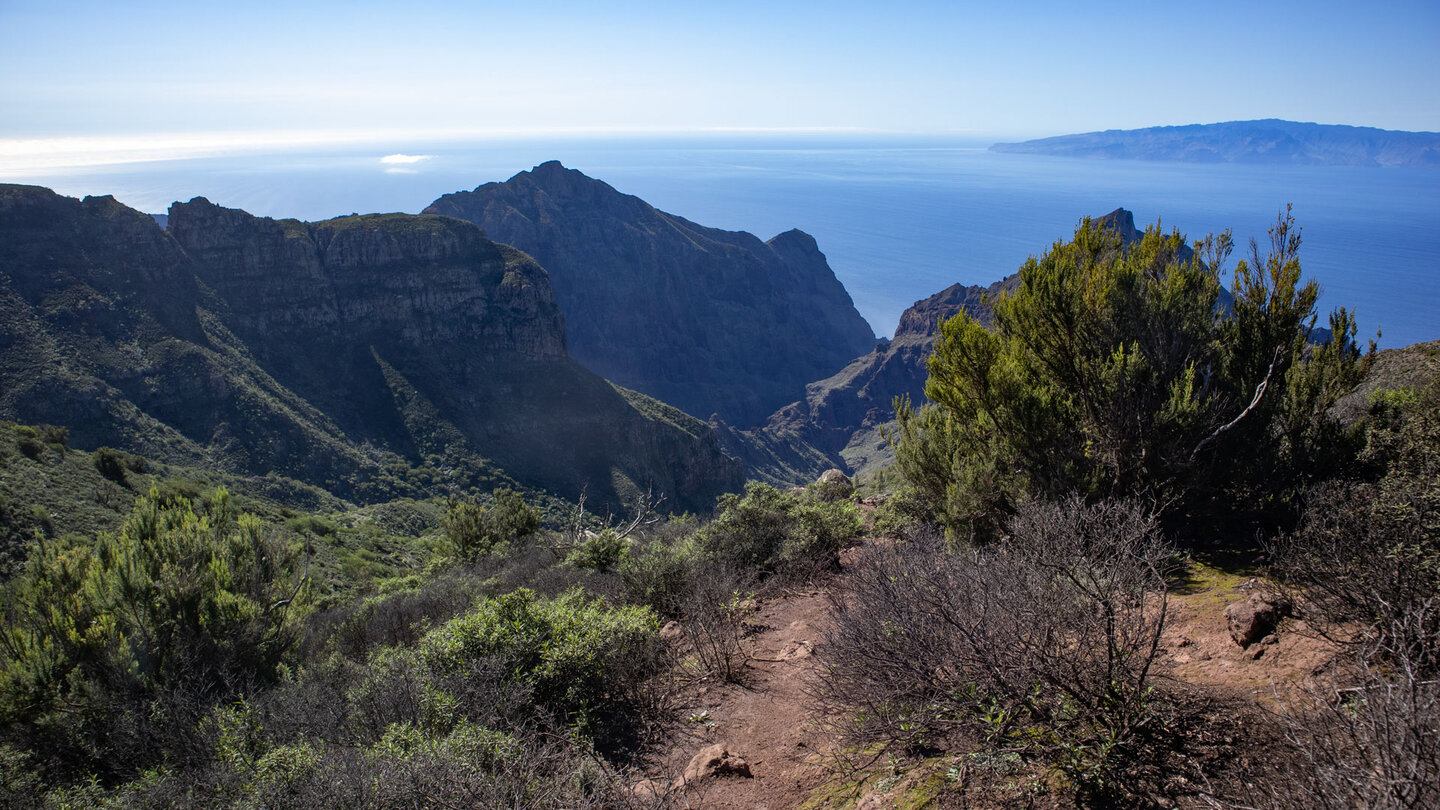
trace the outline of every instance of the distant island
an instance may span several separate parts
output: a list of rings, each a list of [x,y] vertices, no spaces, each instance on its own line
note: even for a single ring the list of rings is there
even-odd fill
[[[1385,130],[1376,128],[1296,122],[1274,119],[1115,130],[1058,136],[1015,143],[996,143],[990,149],[996,152],[1094,158],[1221,163],[1405,167],[1440,166],[1440,133]]]

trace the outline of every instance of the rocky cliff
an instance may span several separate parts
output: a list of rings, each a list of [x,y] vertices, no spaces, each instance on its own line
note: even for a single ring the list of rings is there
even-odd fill
[[[68,425],[78,446],[116,445],[157,457],[212,464],[239,471],[288,475],[359,501],[512,481],[572,497],[585,488],[596,505],[651,487],[681,508],[704,509],[718,493],[739,486],[740,472],[704,424],[610,383],[581,367],[566,354],[563,324],[544,269],[518,250],[493,243],[473,224],[437,216],[354,216],[316,223],[260,218],[198,199],[171,207],[168,234],[151,219],[104,197],[75,201],[34,187],[0,186],[0,417]]]
[[[730,423],[746,426],[759,423],[777,408],[801,396],[806,382],[830,375],[874,345],[874,336],[810,236],[793,230],[763,242],[751,234],[707,228],[662,211],[554,161],[500,182],[440,197],[425,212],[460,217],[482,226],[490,237],[526,251],[548,269],[565,320],[571,355],[605,377],[699,415],[717,414]]]

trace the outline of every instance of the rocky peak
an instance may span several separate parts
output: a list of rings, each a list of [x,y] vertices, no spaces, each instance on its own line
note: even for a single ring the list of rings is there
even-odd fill
[[[679,406],[689,413],[717,413],[736,425],[756,424],[778,407],[801,396],[807,382],[830,374],[873,345],[875,338],[811,237],[794,230],[763,242],[752,234],[707,228],[656,208],[552,160],[502,182],[438,198],[425,212],[464,218],[482,227],[491,237],[527,251],[549,270],[565,318],[571,355],[593,370],[621,384]]]

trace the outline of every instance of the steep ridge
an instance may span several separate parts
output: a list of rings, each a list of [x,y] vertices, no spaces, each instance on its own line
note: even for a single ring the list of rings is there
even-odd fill
[[[711,229],[658,210],[643,201],[552,160],[508,180],[440,197],[424,213],[452,215],[479,224],[491,238],[525,250],[548,269],[564,317],[572,356],[601,375],[700,416],[717,413],[728,422],[743,426],[759,424],[770,412],[802,395],[806,382],[829,375],[874,345],[875,338],[811,237],[794,229],[765,242],[748,233]]]
[[[938,338],[940,322],[963,311],[987,324],[990,319],[989,300],[1018,282],[1014,275],[985,287],[954,285],[914,304],[902,314],[893,339],[882,339],[872,351],[854,360],[833,376],[806,385],[806,398],[777,410],[762,428],[740,431],[715,420],[711,421],[728,452],[746,462],[749,475],[776,483],[798,483],[814,479],[823,470],[834,467],[857,472],[888,463],[892,455],[880,429],[893,420],[893,401],[907,395],[914,403],[924,402],[924,387],[928,374],[926,362]]]
[[[106,198],[69,199],[35,187],[0,188],[0,364],[0,417],[68,425],[77,446],[115,445],[161,458],[237,471],[288,475],[352,500],[375,500],[512,481],[572,497],[584,489],[600,505],[650,487],[681,508],[704,509],[718,493],[740,485],[740,466],[722,453],[707,426],[655,401],[615,387],[567,357],[561,317],[544,270],[522,252],[490,242],[470,223],[442,217],[399,215],[354,216],[316,223],[259,218],[198,199],[171,207],[168,234],[151,218]]]

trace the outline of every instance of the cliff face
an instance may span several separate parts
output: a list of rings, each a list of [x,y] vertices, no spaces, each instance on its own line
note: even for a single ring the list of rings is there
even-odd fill
[[[349,217],[317,223],[269,220],[198,199],[171,207],[168,234],[153,219],[105,198],[74,201],[34,187],[0,186],[0,417],[68,425],[77,446],[115,445],[164,459],[213,464],[238,472],[282,473],[358,501],[430,493],[434,486],[486,486],[512,481],[573,497],[586,487],[594,506],[651,486],[682,508],[704,509],[718,492],[738,487],[741,473],[704,425],[609,384],[566,355],[563,324],[544,270],[522,252],[490,242],[475,225],[444,217],[394,215]]]
[[[914,304],[902,314],[893,339],[881,341],[872,351],[853,360],[834,375],[807,385],[804,398],[776,411],[761,429],[738,431],[716,424],[729,452],[747,462],[752,474],[775,482],[796,483],[811,480],[825,469],[836,467],[857,472],[888,462],[891,452],[879,429],[893,420],[893,400],[906,395],[915,403],[923,402],[928,371],[926,363],[938,338],[938,323],[964,310],[988,326],[991,317],[987,301],[1018,282],[1014,275],[986,287],[954,285]]]
[[[800,396],[806,382],[828,375],[874,345],[873,334],[828,266],[812,237],[793,230],[764,242],[750,234],[706,228],[658,209],[553,161],[507,180],[444,196],[425,211],[459,217],[481,225],[490,237],[525,250],[548,269],[564,317],[572,356],[601,375],[697,414],[718,413],[726,420],[743,426],[760,422],[776,408]]]

